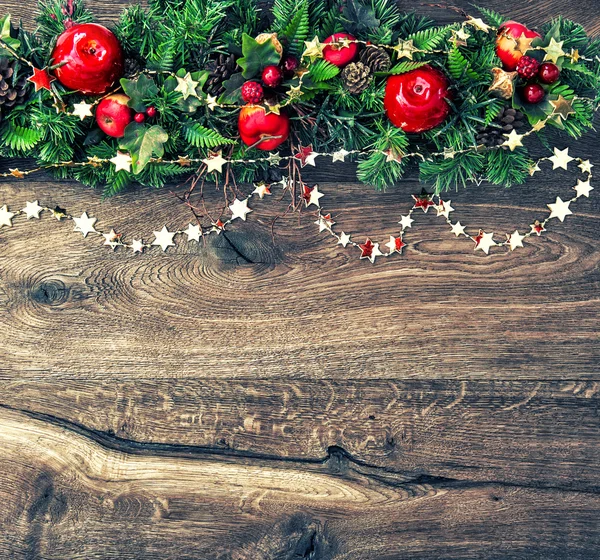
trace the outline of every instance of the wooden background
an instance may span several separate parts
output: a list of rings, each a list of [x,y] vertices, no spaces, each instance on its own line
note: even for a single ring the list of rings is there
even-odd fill
[[[268,224],[284,207],[270,202],[205,247],[184,243],[162,255],[156,248],[141,256],[115,253],[46,216],[41,224],[20,220],[0,234],[0,559],[225,559],[229,560],[596,559],[600,545],[600,396],[598,316],[600,197],[594,192],[563,225],[554,220],[550,232],[513,254],[474,254],[470,242],[453,238],[439,219],[419,214],[405,256],[371,265],[316,231],[312,215],[279,221],[273,245]],[[57,185],[43,178],[0,184],[0,203],[20,209],[28,199],[60,205],[76,215],[86,210],[99,218],[99,226],[146,237],[165,223],[172,229],[186,226],[190,217],[169,193],[141,190],[101,203],[100,194],[73,183]],[[574,176],[553,173],[509,191],[484,185],[452,194],[456,220],[491,231],[526,230],[533,219],[547,215],[546,204],[568,193]],[[420,190],[414,174],[388,194],[377,194],[353,183],[354,169],[322,165],[314,172],[342,229],[384,238],[407,209],[409,195]],[[591,34],[600,32],[600,1],[529,0],[512,5],[496,0],[484,4],[533,26],[560,13],[584,23]],[[570,150],[598,165],[599,135],[592,133]],[[102,22],[110,23],[126,2],[89,2]],[[31,24],[34,2],[2,1],[2,8]],[[403,5],[446,21],[450,13],[412,2]]]

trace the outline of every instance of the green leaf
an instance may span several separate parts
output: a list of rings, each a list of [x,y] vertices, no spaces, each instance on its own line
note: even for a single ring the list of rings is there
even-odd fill
[[[308,40],[309,28],[309,24],[308,5],[304,2],[282,33],[282,38],[287,40],[289,54],[293,56],[299,57],[304,47],[304,41]]]
[[[389,72],[381,73],[383,75],[391,74],[392,75],[397,75],[406,73],[412,71],[421,67],[427,64],[427,62],[404,61],[397,64],[390,69]]]
[[[258,43],[255,39],[245,33],[242,38],[242,47],[243,57],[238,59],[237,63],[242,69],[244,78],[249,79],[255,77],[262,68],[271,65],[276,65],[281,61],[281,56],[277,51],[271,41],[267,41],[263,43]]]
[[[340,68],[334,65],[323,59],[320,59],[310,66],[310,70],[308,76],[312,82],[319,82],[326,81],[330,80],[336,76],[340,73]]]
[[[152,156],[161,157],[164,155],[164,143],[170,138],[161,126],[154,125],[149,128],[142,124],[132,123],[127,126],[123,139],[120,142],[120,148],[129,151],[132,159],[132,166],[134,174],[139,174],[146,166],[149,162]]]
[[[215,130],[208,129],[197,123],[184,124],[184,134],[187,141],[195,147],[202,148],[212,148],[226,144],[236,144],[235,140],[229,139],[224,137]]]
[[[372,29],[378,28],[380,24],[380,20],[376,16],[375,10],[370,6],[364,4],[357,0],[348,0],[342,14],[342,22],[347,31],[356,34],[360,34]]]
[[[243,101],[241,93],[241,89],[246,80],[241,73],[235,73],[227,80],[223,84],[225,91],[219,98],[219,103],[230,104],[241,104]]]
[[[5,18],[0,19],[0,38],[10,47],[14,50],[17,50],[20,46],[20,41],[11,37],[11,30],[10,13],[3,17]],[[3,54],[7,52],[4,48],[0,47],[0,54]]]
[[[124,78],[120,81],[123,88],[124,92],[130,99],[127,105],[137,112],[140,113],[146,112],[147,107],[143,100],[158,93],[158,89],[152,78],[144,74],[142,74],[134,80]]]

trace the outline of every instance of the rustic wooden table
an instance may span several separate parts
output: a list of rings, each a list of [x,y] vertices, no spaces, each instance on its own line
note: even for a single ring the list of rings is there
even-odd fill
[[[512,254],[476,255],[467,241],[454,241],[440,221],[421,214],[404,257],[371,265],[319,235],[309,217],[280,220],[273,245],[268,224],[284,205],[266,205],[266,212],[204,246],[183,244],[163,255],[157,249],[135,256],[114,253],[46,216],[42,224],[24,223],[0,233],[0,559],[339,559],[593,559],[600,555],[600,394],[598,316],[600,196],[591,195],[566,222]],[[136,191],[101,203],[100,194],[73,183],[61,184],[35,179],[0,184],[0,202],[19,206],[33,199],[96,215],[103,226],[143,234],[166,225],[185,228],[190,217],[168,192]],[[529,224],[571,179],[552,174],[509,191],[484,185],[452,194],[462,221],[497,232]],[[345,229],[383,236],[406,210],[408,195],[421,189],[413,176],[388,194],[377,194],[352,182],[352,165],[343,173],[324,166],[315,171]],[[590,33],[600,32],[599,1],[532,0],[511,6],[496,0],[484,4],[532,25],[561,14],[585,23]],[[597,159],[600,137],[595,132],[571,146],[574,155]],[[113,20],[125,3],[95,1],[89,3],[104,23]],[[31,22],[34,2],[2,1],[2,9]],[[406,5],[444,21],[448,12],[411,3]]]

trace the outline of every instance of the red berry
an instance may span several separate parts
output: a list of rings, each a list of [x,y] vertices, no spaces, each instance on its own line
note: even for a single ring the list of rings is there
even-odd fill
[[[523,56],[519,61],[517,65],[517,71],[520,77],[524,79],[531,79],[537,74],[540,64],[537,60],[529,56]]]
[[[144,122],[145,118],[145,114],[143,113],[136,113],[134,117],[135,122],[140,123]]]
[[[289,55],[284,58],[284,59],[281,65],[282,68],[286,77],[293,77],[295,70],[299,67],[299,62],[297,58],[293,56]]]
[[[542,86],[538,84],[529,84],[523,88],[522,93],[524,100],[528,103],[533,104],[537,104],[541,102],[545,97],[546,93]]]
[[[150,118],[154,118],[157,114],[157,110],[155,107],[151,106],[146,109],[146,115]]]
[[[283,81],[284,77],[283,72],[278,66],[271,65],[266,67],[263,71],[262,78],[263,83],[268,87],[275,88],[279,86]]]
[[[262,86],[257,82],[253,81],[245,82],[242,88],[241,93],[243,100],[247,103],[253,104],[257,104],[261,102],[264,98],[264,92]]]
[[[540,65],[539,69],[538,74],[540,81],[546,84],[552,84],[559,80],[560,74],[560,69],[554,64],[549,62],[545,62]]]

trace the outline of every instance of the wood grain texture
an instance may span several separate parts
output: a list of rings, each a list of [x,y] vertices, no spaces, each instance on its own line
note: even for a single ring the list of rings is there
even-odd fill
[[[269,224],[286,206],[271,199],[226,235],[211,239],[206,246],[185,243],[163,255],[156,249],[136,257],[112,252],[46,216],[41,225],[21,220],[0,232],[0,559],[216,560],[595,559],[600,544],[599,343],[599,196],[576,205],[576,214],[514,254],[473,254],[469,242],[455,240],[438,218],[419,214],[404,257],[370,265],[315,231],[313,213],[278,221],[272,242]],[[13,180],[0,184],[0,203],[18,207],[33,199],[97,216],[100,226],[150,240],[153,229],[186,227],[190,217],[167,191],[137,190],[102,203],[99,192],[42,178],[26,182]],[[321,165],[307,180],[320,182],[328,207],[343,230],[385,238],[409,206],[410,194],[421,191],[414,172],[388,193],[378,194],[356,184],[353,166]],[[546,204],[570,191],[575,176],[556,173],[537,176],[527,185],[509,190],[484,185],[451,194],[457,220],[489,231],[526,230],[533,219],[547,216]],[[495,0],[484,4],[531,25],[561,14],[584,23],[589,32],[600,33],[599,3],[533,0],[510,6]],[[590,158],[599,167],[597,133],[570,145],[572,155]],[[33,26],[34,3],[2,1],[2,8]],[[91,0],[89,4],[107,25],[126,3]],[[448,22],[451,12],[405,1],[400,5]]]

